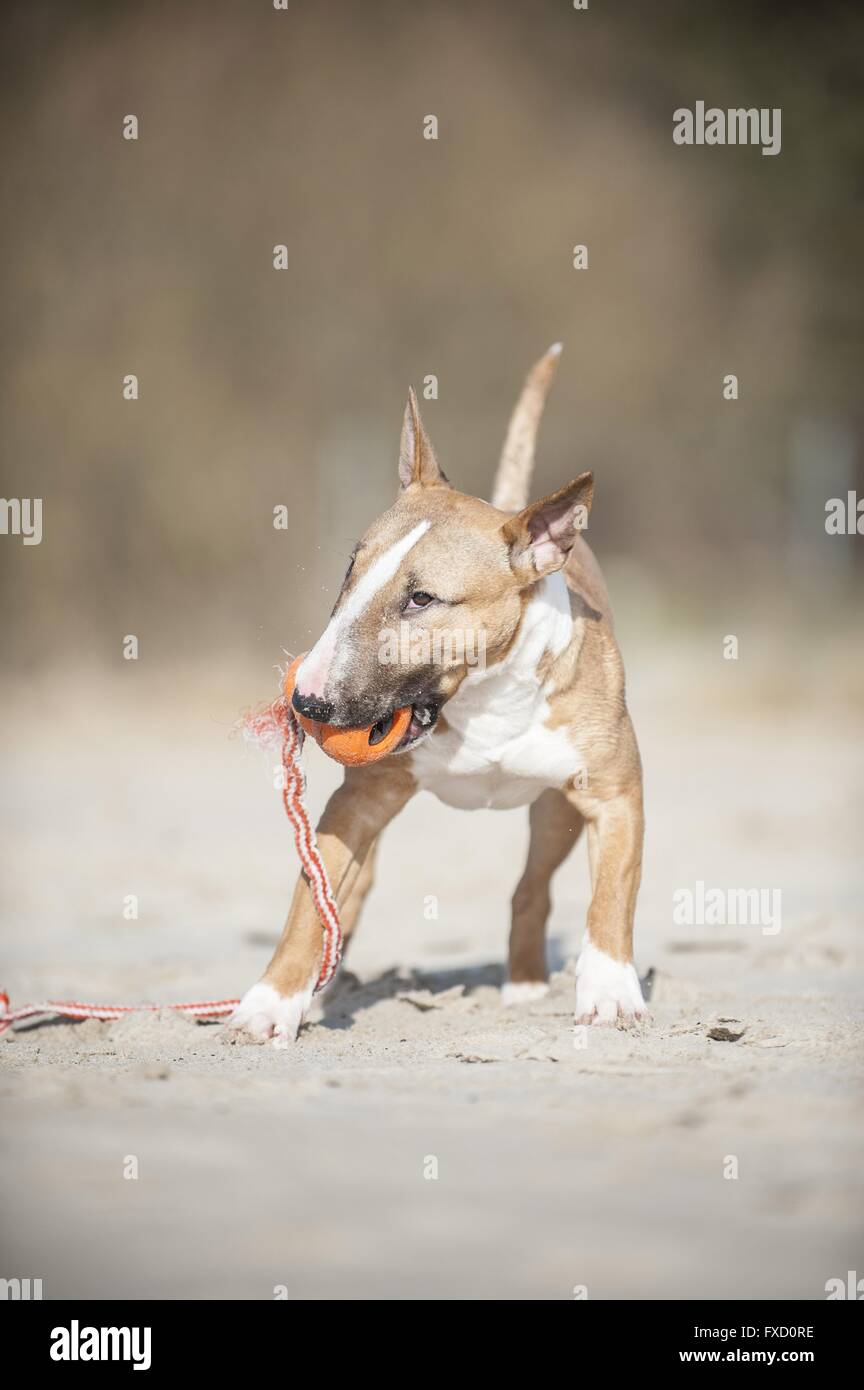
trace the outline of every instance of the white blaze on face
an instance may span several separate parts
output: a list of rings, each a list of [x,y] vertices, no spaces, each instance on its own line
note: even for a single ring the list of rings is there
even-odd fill
[[[366,608],[375,595],[396,574],[403,559],[430,527],[430,521],[424,520],[379,556],[358,582],[298,670],[296,685],[302,695],[323,698],[338,650],[340,667],[350,658],[350,635],[351,627]]]

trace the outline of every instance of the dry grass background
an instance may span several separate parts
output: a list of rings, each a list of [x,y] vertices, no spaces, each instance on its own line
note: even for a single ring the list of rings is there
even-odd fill
[[[598,473],[594,541],[636,602],[652,596],[662,621],[698,620],[710,603],[773,605],[786,588],[818,610],[838,581],[837,553],[822,535],[824,499],[848,481],[848,468],[815,445],[804,460],[816,500],[796,522],[790,482],[795,442],[808,424],[835,428],[854,441],[860,477],[862,300],[857,272],[862,131],[851,99],[860,81],[862,18],[852,7],[795,5],[757,16],[751,5],[628,4],[576,14],[566,3],[289,6],[211,3],[62,5],[39,0],[4,12],[4,182],[7,240],[3,381],[4,495],[44,497],[46,535],[40,548],[0,547],[9,608],[3,644],[23,670],[62,658],[116,662],[123,633],[137,632],[148,661],[235,651],[271,661],[322,621],[351,542],[392,495],[399,420],[408,384],[437,374],[441,397],[426,406],[427,422],[449,472],[465,490],[485,492],[521,372],[550,341],[563,338],[567,351],[543,435],[537,486],[549,490],[588,464]],[[783,107],[783,153],[767,159],[751,148],[681,149],[671,143],[671,110],[696,101]],[[741,400],[724,403],[720,383],[729,370],[740,375]],[[137,144],[121,139],[121,118],[132,111],[142,123]],[[789,554],[792,523],[810,539],[804,557]],[[140,376],[140,401],[121,399],[125,373]],[[589,245],[589,272],[570,268],[575,243]],[[289,531],[273,531],[272,507],[291,506]],[[859,558],[839,566],[842,592],[861,571]],[[440,140],[421,139],[422,118],[437,113]],[[274,244],[289,246],[289,270],[272,269]]]

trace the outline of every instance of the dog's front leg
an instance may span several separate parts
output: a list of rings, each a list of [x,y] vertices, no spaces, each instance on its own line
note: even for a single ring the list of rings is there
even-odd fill
[[[629,1024],[645,1015],[646,1010],[633,960],[633,928],[636,900],[640,880],[644,824],[641,785],[607,800],[582,801],[589,824],[589,855],[592,883],[592,897],[588,913],[586,938],[577,964],[576,1024]]]
[[[262,979],[246,993],[226,1026],[234,1036],[264,1041],[271,1038],[276,1046],[286,1046],[294,1041],[311,1002],[320,969],[323,945],[323,931],[304,875],[299,877],[291,906],[279,944]],[[347,904],[356,906],[358,879],[377,836],[411,797],[416,785],[404,762],[395,759],[365,768],[348,768],[342,786],[330,797],[316,831],[318,844],[340,912]]]

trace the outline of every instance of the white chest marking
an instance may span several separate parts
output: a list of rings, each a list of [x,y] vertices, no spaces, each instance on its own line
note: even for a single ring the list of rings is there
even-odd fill
[[[530,803],[547,787],[560,787],[584,765],[580,751],[565,729],[550,730],[544,725],[549,712],[547,692],[537,679],[537,666],[547,651],[559,656],[573,637],[568,593],[563,575],[557,573],[540,582],[525,611],[520,630],[506,659],[491,669],[471,671],[444,710],[448,727],[435,733],[412,754],[412,768],[421,788],[429,790],[445,803],[463,809],[506,809]]]

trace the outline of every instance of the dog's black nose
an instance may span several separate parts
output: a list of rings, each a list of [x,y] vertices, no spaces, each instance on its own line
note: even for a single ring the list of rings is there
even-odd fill
[[[333,711],[332,703],[313,695],[304,695],[295,687],[292,699],[293,708],[305,717],[323,723],[330,722]]]

